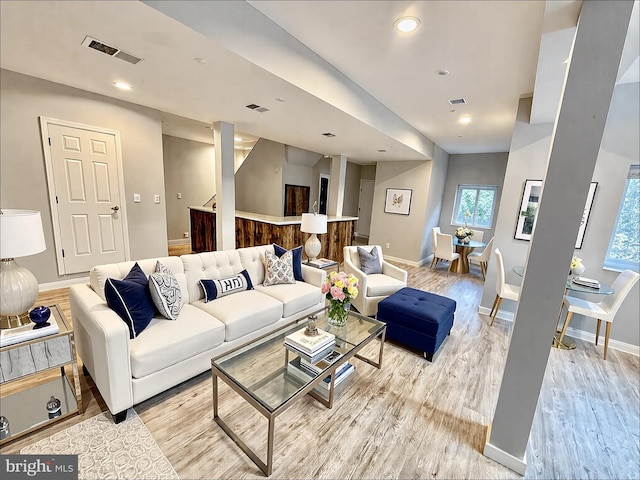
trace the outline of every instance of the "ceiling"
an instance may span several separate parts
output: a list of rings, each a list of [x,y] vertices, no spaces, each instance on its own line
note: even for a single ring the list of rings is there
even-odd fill
[[[253,142],[257,136],[328,155],[344,155],[360,164],[384,160],[422,160],[434,157],[434,143],[449,153],[508,152],[519,98],[533,94],[539,121],[553,121],[567,64],[557,61],[568,57],[581,2],[577,1],[303,1],[62,1],[4,1],[0,2],[0,67],[160,110],[165,133],[201,141],[211,141],[211,123],[221,121],[232,123],[238,134]],[[135,66],[81,45],[87,35],[144,59]],[[393,22],[403,14],[419,17],[422,25],[412,35],[394,31]],[[620,77],[637,82],[637,47],[627,55]],[[116,80],[132,84],[130,92],[114,89]],[[466,98],[466,105],[451,106],[448,99]],[[269,109],[263,113],[244,107],[253,103]],[[463,115],[472,119],[466,126],[458,122]],[[448,75],[438,75],[437,70],[448,70]]]

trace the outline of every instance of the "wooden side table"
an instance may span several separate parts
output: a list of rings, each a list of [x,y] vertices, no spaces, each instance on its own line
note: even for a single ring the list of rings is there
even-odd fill
[[[7,419],[9,426],[8,436],[0,440],[1,445],[54,422],[83,411],[74,336],[73,330],[65,317],[56,305],[50,307],[52,316],[60,327],[58,333],[41,337],[0,348],[0,414]],[[47,404],[52,397],[60,401],[60,412],[51,415],[47,409]],[[72,378],[68,377],[65,366],[71,366]],[[52,375],[55,369],[59,369],[60,375]]]

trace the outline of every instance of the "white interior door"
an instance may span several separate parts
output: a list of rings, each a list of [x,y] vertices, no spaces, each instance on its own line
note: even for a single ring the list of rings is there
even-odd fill
[[[358,215],[359,219],[356,225],[356,234],[359,236],[369,237],[370,233],[370,228],[375,181],[373,180],[362,179],[360,182],[360,189],[358,209]]]
[[[95,265],[125,261],[127,257],[126,233],[120,183],[117,132],[106,132],[51,123],[47,123],[46,128],[50,165],[48,169],[49,183],[56,197],[52,201],[58,259],[62,261],[61,274],[87,272]]]

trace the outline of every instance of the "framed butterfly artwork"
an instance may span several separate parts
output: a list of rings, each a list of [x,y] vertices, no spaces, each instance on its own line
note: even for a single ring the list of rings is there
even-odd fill
[[[388,213],[405,215],[409,215],[411,202],[412,190],[410,189],[403,189],[387,188],[386,191],[385,207],[384,212]]]

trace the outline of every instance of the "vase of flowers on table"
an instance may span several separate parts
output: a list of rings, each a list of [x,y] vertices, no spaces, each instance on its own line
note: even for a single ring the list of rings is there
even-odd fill
[[[358,293],[358,279],[352,274],[347,274],[344,272],[331,272],[326,278],[321,287],[322,292],[330,302],[328,312],[328,323],[332,326],[340,327],[345,325],[350,307],[351,300],[357,297]]]
[[[460,242],[465,243],[469,243],[470,240],[474,233],[472,229],[467,226],[467,222],[471,215],[468,211],[465,214],[465,221],[463,226],[456,229],[454,234]]]
[[[578,276],[583,274],[585,270],[585,267],[583,263],[582,264],[582,259],[575,256],[572,257],[571,266],[571,274],[575,276]]]

